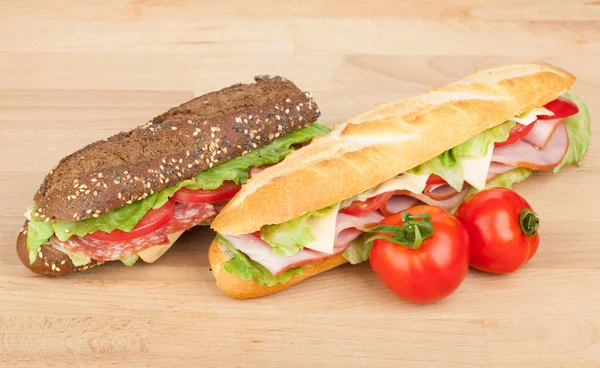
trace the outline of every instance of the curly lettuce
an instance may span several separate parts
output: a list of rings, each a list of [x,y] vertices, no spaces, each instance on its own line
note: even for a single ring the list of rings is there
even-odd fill
[[[229,273],[245,280],[256,280],[260,285],[273,286],[279,283],[284,284],[290,280],[295,275],[299,276],[302,275],[302,266],[292,268],[277,276],[274,275],[260,264],[252,260],[243,253],[234,248],[233,246],[218,234],[216,241],[225,246],[231,258],[222,264],[223,268]]]

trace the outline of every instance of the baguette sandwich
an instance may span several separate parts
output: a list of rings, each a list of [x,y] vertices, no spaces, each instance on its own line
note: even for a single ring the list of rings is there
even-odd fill
[[[58,276],[85,270],[108,261],[119,260],[130,266],[140,258],[150,263],[159,258],[183,232],[199,224],[208,224],[248,179],[252,170],[277,163],[297,147],[330,129],[316,122],[321,112],[309,93],[301,91],[290,81],[280,77],[259,76],[253,84],[238,84],[196,98],[168,111],[139,127],[93,143],[64,158],[47,175],[34,197],[34,203],[26,212],[27,219],[17,238],[17,253],[23,264],[33,271],[46,276]]]
[[[348,262],[355,264],[368,260],[371,245],[362,230],[379,222],[386,216],[400,212],[421,202],[453,210],[470,194],[488,187],[499,186],[510,187],[538,170],[558,171],[566,164],[581,164],[591,137],[589,113],[583,102],[571,90],[576,78],[566,71],[546,64],[529,63],[503,66],[478,72],[468,77],[418,96],[378,105],[364,113],[357,115],[293,153],[277,165],[258,172],[230,201],[210,225],[219,233],[209,250],[209,258],[219,289],[233,298],[245,299],[273,294],[305,279]]]

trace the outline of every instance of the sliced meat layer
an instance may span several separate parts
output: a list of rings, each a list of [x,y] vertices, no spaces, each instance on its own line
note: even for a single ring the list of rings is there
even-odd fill
[[[198,224],[216,215],[213,206],[209,204],[199,204],[177,203],[174,214],[167,224],[155,232],[133,239],[125,241],[110,241],[94,239],[87,236],[73,236],[65,241],[61,241],[55,237],[51,238],[51,242],[71,252],[83,255],[95,260],[102,261],[111,261],[134,255],[148,248],[155,246],[170,243],[167,235],[173,233],[189,229]]]
[[[520,140],[512,144],[494,149],[492,157],[492,161],[508,165],[527,168],[535,170],[549,170],[557,166],[562,160],[568,148],[568,137],[565,125],[561,122],[557,127],[554,133],[546,145],[543,149],[538,149],[533,145],[524,140]]]

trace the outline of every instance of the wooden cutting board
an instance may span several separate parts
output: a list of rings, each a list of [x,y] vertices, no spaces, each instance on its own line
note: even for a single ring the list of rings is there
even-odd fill
[[[214,234],[204,227],[189,231],[158,263],[128,268],[119,263],[55,280],[34,275],[19,263],[14,248],[16,235],[24,221],[23,214],[45,173],[64,156],[92,141],[133,127],[194,96],[266,73],[284,75],[314,95],[323,113],[321,121],[331,125],[381,102],[426,91],[482,68],[509,62],[543,60],[562,66],[578,76],[576,90],[589,105],[593,118],[600,115],[600,5],[589,1],[461,1],[456,3],[436,1],[244,1],[193,0],[53,1],[0,1],[0,183],[2,206],[0,226],[0,367],[208,367],[334,366],[345,367],[599,367],[600,359],[600,153],[594,140],[583,167],[569,167],[557,174],[537,174],[516,188],[541,216],[541,247],[530,263],[516,274],[500,277],[472,271],[458,291],[444,301],[425,306],[406,303],[394,296],[378,280],[368,265],[340,267],[268,298],[236,302],[219,293],[209,268],[206,251]],[[593,133],[600,133],[594,120]]]

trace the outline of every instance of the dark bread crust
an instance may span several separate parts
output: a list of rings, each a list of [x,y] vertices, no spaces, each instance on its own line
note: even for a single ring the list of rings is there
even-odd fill
[[[32,271],[45,276],[56,277],[61,276],[80,271],[84,271],[95,266],[104,264],[93,259],[85,265],[79,266],[75,266],[68,255],[60,251],[49,245],[42,245],[38,251],[38,255],[34,263],[30,265],[29,257],[29,253],[27,249],[27,236],[28,222],[27,220],[18,235],[16,246],[18,257],[24,265]]]
[[[258,76],[253,84],[237,84],[224,89],[201,96],[168,111],[142,126],[93,143],[66,157],[48,174],[34,197],[38,210],[34,215],[45,221],[76,221],[98,216],[150,195],[222,162],[235,158],[272,141],[277,138],[313,123],[320,115],[319,108],[308,93],[300,90],[292,82],[280,77]]]

